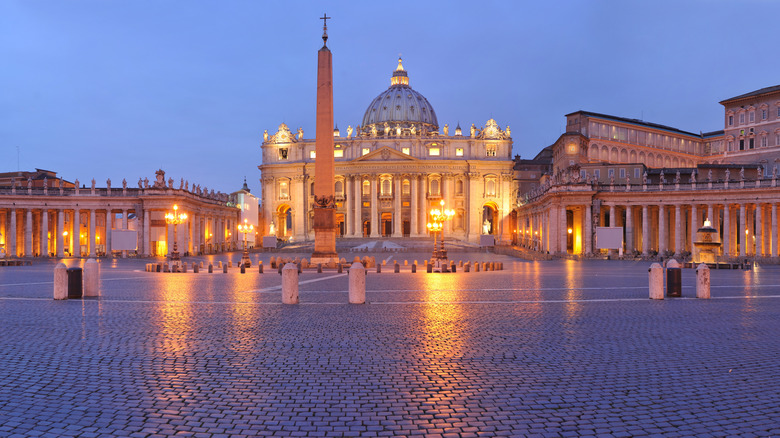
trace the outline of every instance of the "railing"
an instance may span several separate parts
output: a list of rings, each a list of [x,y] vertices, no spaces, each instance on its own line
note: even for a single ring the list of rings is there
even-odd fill
[[[92,188],[71,188],[50,187],[45,189],[40,187],[36,188],[18,187],[14,190],[13,188],[0,188],[0,196],[36,196],[59,197],[132,197],[162,195],[167,195],[174,194],[187,197],[214,204],[224,204],[228,203],[226,194],[215,194],[215,199],[208,196],[202,195],[182,189],[178,189],[166,188],[162,189],[156,188],[113,188],[109,189],[105,188],[94,188],[94,194]],[[219,199],[218,195],[226,198],[225,200]]]

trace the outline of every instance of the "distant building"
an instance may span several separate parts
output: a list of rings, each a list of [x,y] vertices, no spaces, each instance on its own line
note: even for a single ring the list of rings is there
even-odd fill
[[[253,195],[250,191],[245,180],[242,189],[230,194],[230,200],[240,211],[238,220],[238,224],[246,224],[251,225],[255,228],[255,233],[247,233],[246,238],[248,248],[253,248],[255,245],[257,232],[260,232],[259,209],[259,198]],[[239,242],[241,245],[244,238],[243,233],[239,233]]]
[[[597,227],[623,227],[623,250],[629,254],[649,256],[654,254],[683,256],[693,251],[698,229],[707,218],[718,231],[721,241],[720,256],[725,259],[740,257],[776,258],[778,254],[777,206],[780,201],[780,191],[777,187],[777,169],[780,158],[780,86],[774,86],[721,101],[725,109],[725,130],[698,134],[639,120],[581,111],[567,115],[567,130],[551,147],[553,159],[550,176],[540,180],[540,186],[523,191],[518,199],[517,216],[521,245],[551,253],[588,255],[600,252],[595,236]]]
[[[477,243],[481,234],[492,234],[498,242],[510,243],[514,228],[510,218],[517,192],[512,156],[512,143],[509,127],[504,130],[491,118],[481,129],[472,124],[463,133],[459,125],[452,131],[448,125],[440,126],[433,107],[425,97],[410,87],[409,77],[400,60],[392,75],[390,87],[373,99],[366,110],[360,125],[334,130],[336,178],[335,185],[337,210],[338,236],[345,238],[368,237],[427,237],[428,212],[444,201],[446,207],[455,211],[455,217],[446,224],[445,235]],[[266,224],[263,234],[301,241],[313,239],[312,223],[315,140],[303,138],[303,131],[292,132],[282,123],[274,135],[264,134],[262,145],[262,164],[258,166],[261,172],[263,214]]]

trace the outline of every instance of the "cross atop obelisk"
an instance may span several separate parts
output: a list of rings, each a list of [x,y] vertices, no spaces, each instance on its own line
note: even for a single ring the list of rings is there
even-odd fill
[[[335,183],[335,168],[333,131],[334,125],[333,104],[332,69],[332,54],[325,44],[318,52],[317,79],[315,158],[314,173],[314,198],[315,204],[313,209],[314,251],[310,259],[313,264],[320,263],[326,264],[339,261],[336,250]],[[325,14],[320,19],[324,20],[323,33],[323,41],[327,43],[327,19],[331,19]]]
[[[327,32],[327,21],[328,19],[332,19],[332,17],[328,17],[326,14],[323,14],[323,17],[319,18],[323,20],[323,34],[322,38],[324,42],[324,45],[326,45],[328,37]]]

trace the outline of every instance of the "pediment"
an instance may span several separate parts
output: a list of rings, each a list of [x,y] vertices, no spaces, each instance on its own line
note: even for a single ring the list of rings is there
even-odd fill
[[[415,162],[420,161],[419,159],[412,157],[387,146],[384,146],[376,150],[353,160],[353,162],[370,162],[393,161],[406,161]]]

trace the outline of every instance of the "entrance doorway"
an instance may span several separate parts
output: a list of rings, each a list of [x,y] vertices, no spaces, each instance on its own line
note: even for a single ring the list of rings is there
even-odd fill
[[[381,227],[382,237],[387,237],[391,236],[392,232],[392,213],[382,213],[381,218]]]
[[[482,221],[482,234],[497,234],[497,209],[494,205],[490,204],[486,204],[483,208]]]

